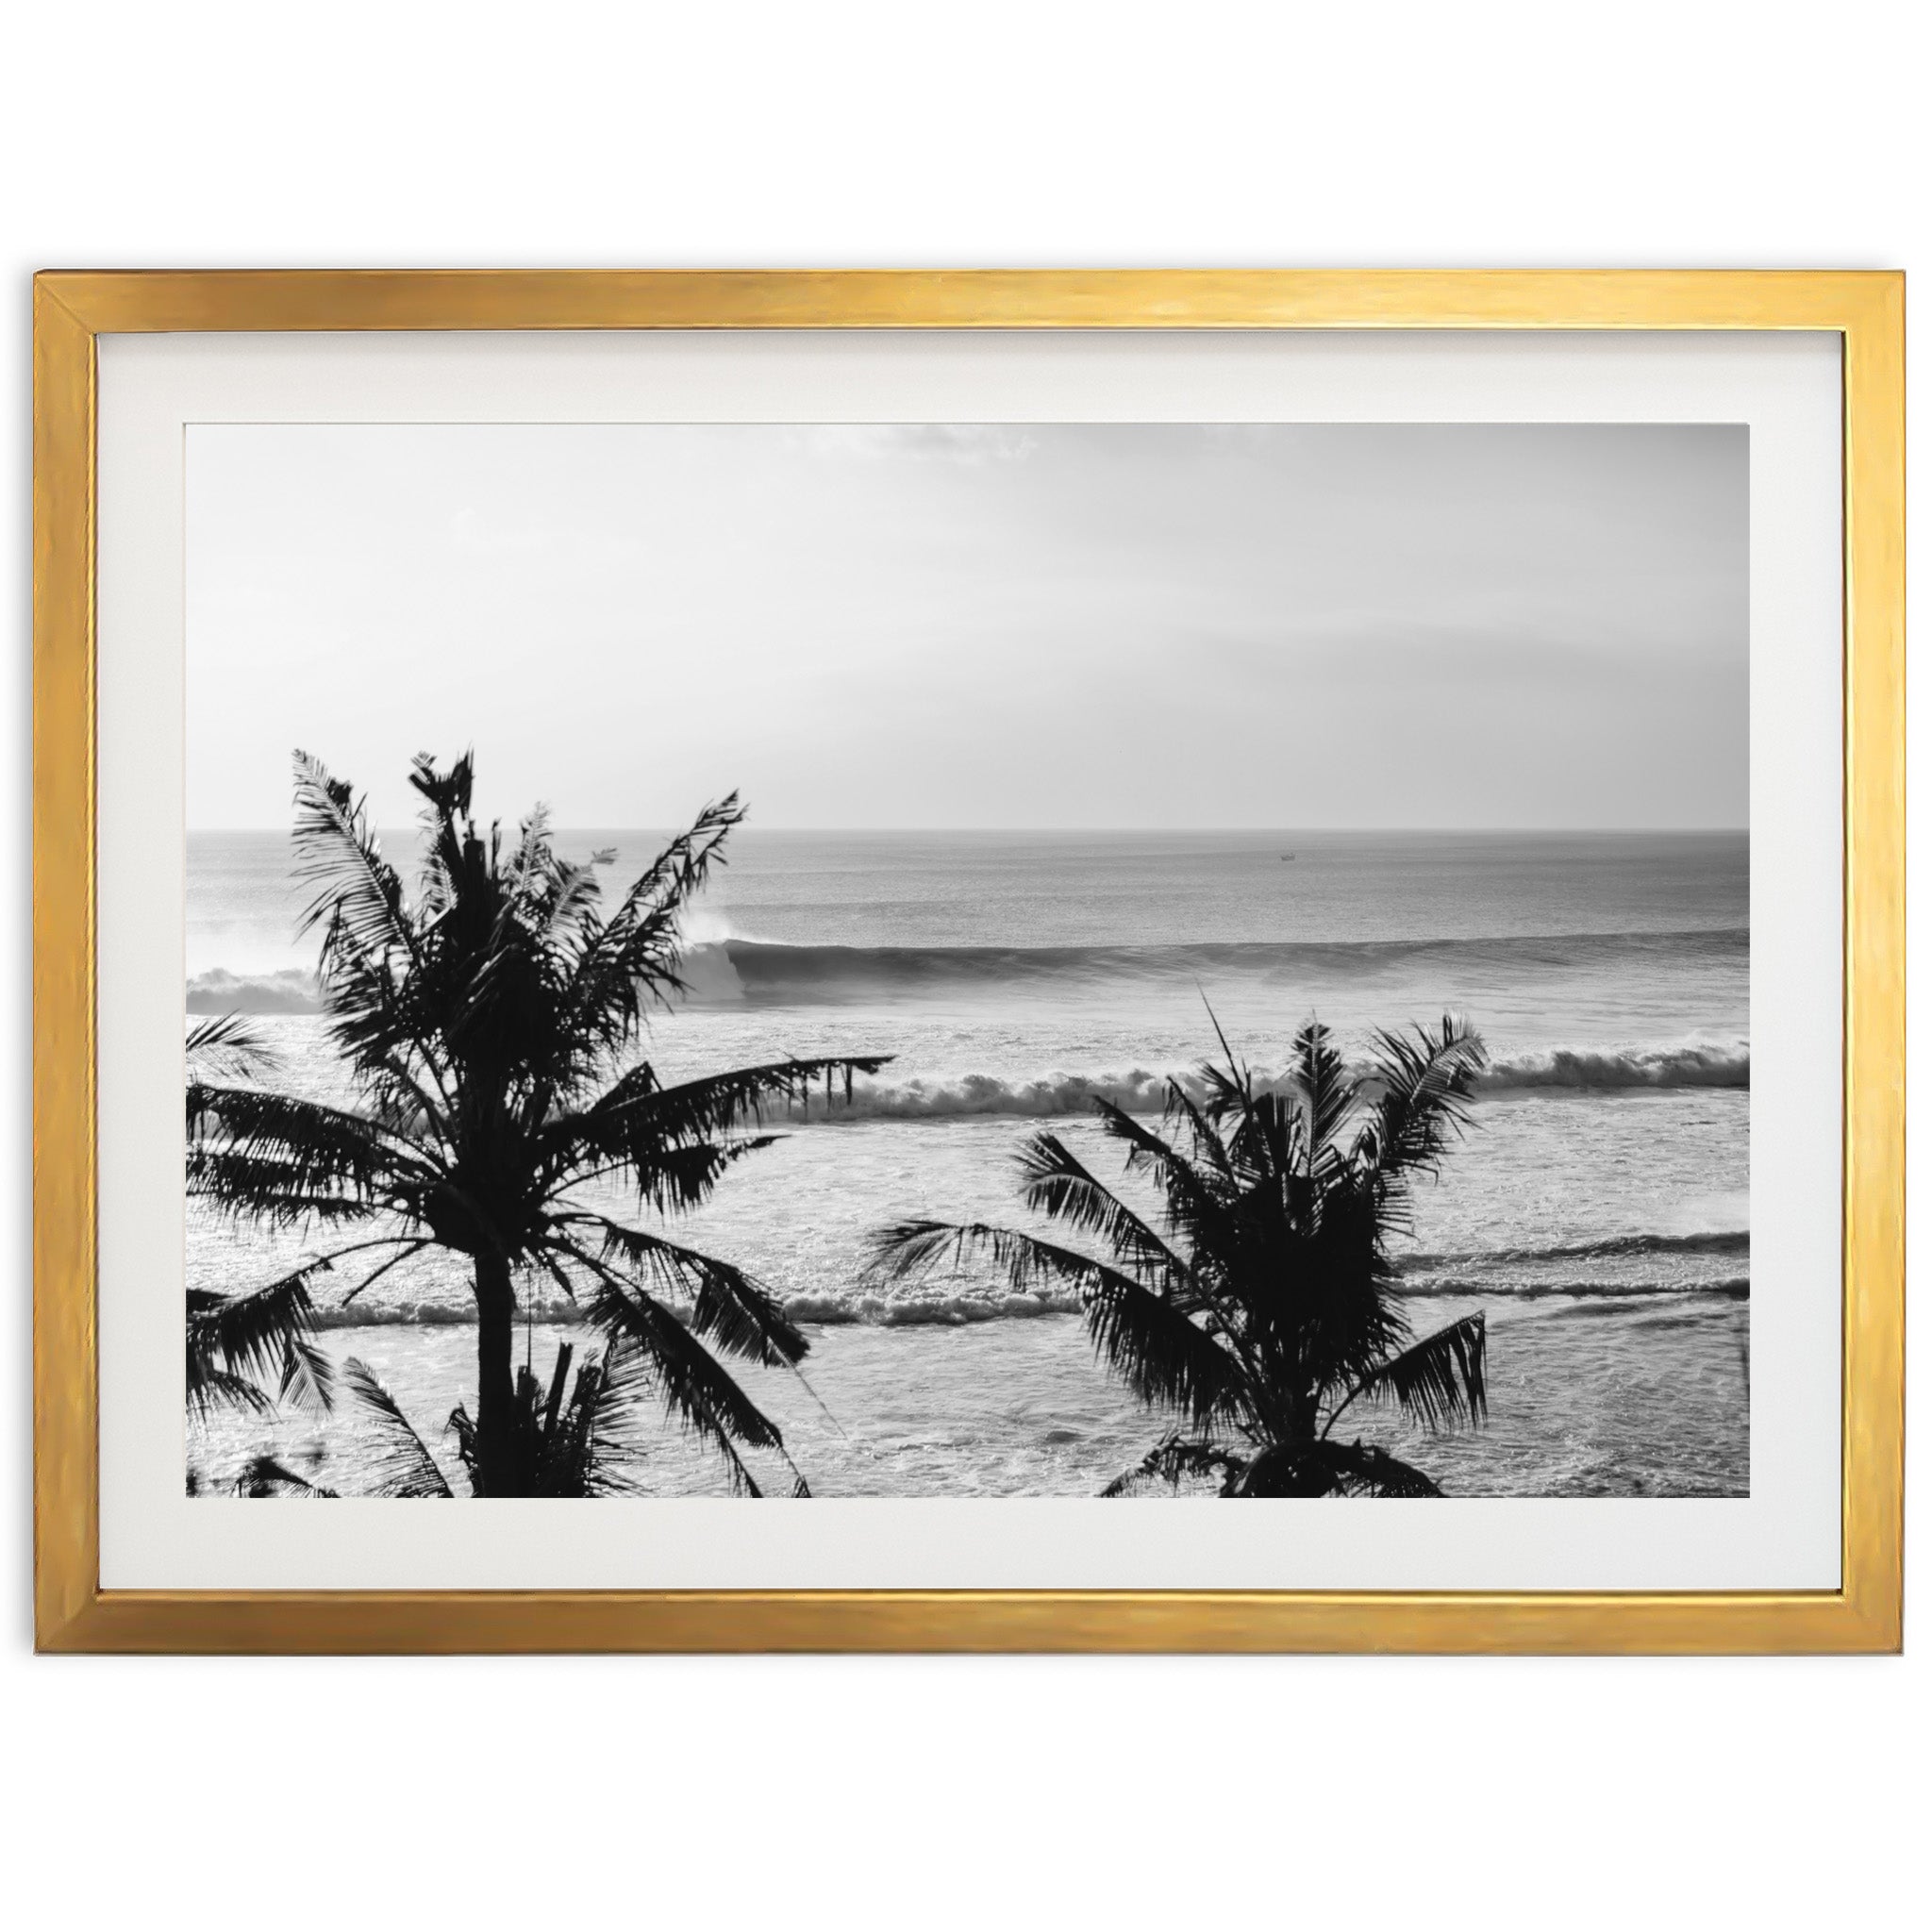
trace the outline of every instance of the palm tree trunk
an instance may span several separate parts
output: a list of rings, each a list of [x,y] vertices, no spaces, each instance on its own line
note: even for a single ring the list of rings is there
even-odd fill
[[[515,1297],[508,1264],[500,1255],[478,1254],[475,1263],[475,1291],[478,1313],[478,1398],[476,1419],[475,1493],[485,1496],[505,1496],[524,1493],[516,1430],[513,1368]]]

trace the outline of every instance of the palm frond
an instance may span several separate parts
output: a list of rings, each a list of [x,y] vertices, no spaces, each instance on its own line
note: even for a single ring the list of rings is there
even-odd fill
[[[343,1379],[366,1411],[377,1444],[375,1496],[402,1499],[453,1498],[447,1480],[425,1443],[395,1401],[364,1362],[352,1357],[343,1364]]]
[[[377,1211],[375,1204],[355,1194],[312,1191],[280,1163],[261,1160],[218,1149],[202,1149],[192,1154],[192,1177],[188,1196],[208,1203],[219,1216],[275,1228],[338,1227],[365,1223]]]
[[[608,1268],[572,1243],[565,1245],[598,1276],[586,1309],[590,1318],[612,1341],[625,1341],[635,1345],[645,1358],[667,1418],[702,1440],[725,1461],[734,1491],[757,1497],[762,1492],[739,1452],[739,1444],[784,1455],[783,1436],[695,1337],[669,1310],[645,1292],[624,1286]]]
[[[309,1285],[331,1266],[327,1257],[310,1262],[252,1292],[234,1296],[195,1290],[189,1294],[186,1332],[186,1380],[188,1403],[201,1415],[225,1401],[261,1409],[272,1405],[258,1384],[274,1375],[283,1390],[310,1406],[325,1408],[332,1403],[331,1373],[310,1345],[316,1323]]]
[[[286,1349],[278,1389],[278,1399],[315,1413],[326,1412],[334,1408],[335,1371],[333,1364],[316,1344],[301,1335],[291,1337]]]
[[[379,959],[392,951],[413,957],[416,941],[405,916],[401,878],[382,857],[379,841],[367,824],[366,802],[355,799],[349,785],[332,777],[319,760],[299,750],[294,755],[294,814],[295,876],[314,891],[297,927],[302,934],[323,926],[326,952]]]
[[[1099,1101],[1094,1108],[1104,1132],[1127,1147],[1125,1160],[1128,1173],[1146,1171],[1162,1195],[1168,1227],[1185,1245],[1198,1252],[1214,1246],[1226,1224],[1230,1177],[1221,1173],[1206,1173],[1168,1140],[1112,1102]]]
[[[1226,1446],[1216,1442],[1186,1440],[1175,1433],[1163,1440],[1141,1462],[1109,1482],[1100,1492],[1103,1499],[1132,1495],[1151,1484],[1159,1483],[1175,1490],[1186,1477],[1219,1477],[1224,1494],[1230,1493],[1248,1470],[1248,1459]]]
[[[1371,1076],[1382,1089],[1365,1137],[1364,1150],[1386,1184],[1413,1174],[1433,1174],[1452,1142],[1468,1125],[1475,1077],[1487,1063],[1487,1050],[1479,1036],[1453,1016],[1444,1015],[1437,1030],[1417,1024],[1407,1035],[1389,1030],[1378,1031]]]
[[[1046,1283],[1078,1292],[1095,1350],[1147,1403],[1186,1411],[1198,1424],[1241,1409],[1243,1392],[1240,1368],[1234,1357],[1181,1309],[1115,1267],[1021,1231],[987,1224],[912,1220],[878,1230],[870,1239],[865,1278],[882,1284],[921,1277],[949,1260],[958,1268],[969,1255],[984,1254],[1004,1273],[1014,1292],[1028,1292]]]
[[[741,1135],[729,1139],[652,1146],[648,1135],[626,1133],[624,1155],[605,1155],[603,1148],[582,1141],[574,1147],[567,1141],[552,1156],[572,1187],[614,1176],[623,1180],[642,1206],[667,1217],[687,1213],[708,1201],[727,1170],[747,1157],[777,1143],[785,1136],[774,1134]]]
[[[1320,1022],[1311,1020],[1299,1030],[1292,1044],[1290,1062],[1291,1075],[1306,1109],[1306,1157],[1310,1172],[1325,1151],[1332,1149],[1356,1100],[1356,1088],[1331,1031]]]
[[[1343,1410],[1357,1400],[1393,1401],[1409,1419],[1433,1430],[1459,1423],[1479,1424],[1486,1415],[1486,1317],[1480,1310],[1447,1325],[1383,1363],[1358,1381],[1331,1415],[1324,1435]]]
[[[1028,1138],[1016,1158],[1022,1173],[1021,1198],[1027,1208],[1084,1234],[1098,1234],[1124,1266],[1158,1286],[1169,1297],[1191,1280],[1187,1264],[1143,1219],[1096,1178],[1056,1134],[1042,1131]]]
[[[661,1287],[691,1301],[691,1327],[728,1353],[769,1366],[796,1365],[809,1350],[806,1337],[785,1314],[771,1291],[735,1265],[650,1234],[595,1216],[589,1218],[601,1236],[604,1259],[618,1260],[654,1279]]]
[[[746,814],[735,792],[706,807],[690,828],[674,839],[635,881],[608,921],[589,938],[571,975],[562,1002],[571,1029],[593,1034],[613,1048],[635,1035],[646,1003],[663,1004],[686,989],[677,970],[681,949],[680,914],[687,901],[702,890],[713,866],[724,863],[723,844]]]
[[[277,1059],[273,1048],[242,1013],[229,1013],[199,1017],[189,1028],[185,1041],[185,1062],[191,1073],[204,1078],[248,1078],[274,1068]]]
[[[393,1269],[409,1260],[434,1243],[426,1238],[399,1237],[368,1244],[372,1247],[396,1245],[399,1251],[383,1261],[342,1295],[339,1306],[344,1309]]]
[[[653,1386],[649,1357],[629,1341],[618,1341],[580,1372],[567,1411],[562,1416],[559,1437],[569,1442],[571,1464],[568,1493],[593,1496],[636,1493],[638,1485],[631,1472],[641,1457],[636,1426],[636,1414]]]
[[[1193,1145],[1196,1159],[1207,1161],[1215,1180],[1224,1185],[1234,1185],[1235,1177],[1228,1151],[1208,1113],[1178,1078],[1169,1078],[1163,1111],[1163,1124],[1169,1130],[1185,1125]],[[1233,1091],[1235,1082],[1221,1069],[1208,1065],[1198,1070],[1208,1085],[1210,1095]],[[1122,1120],[1133,1118],[1123,1113]]]
[[[205,1365],[197,1371],[192,1370],[188,1400],[197,1416],[204,1419],[223,1406],[264,1416],[274,1412],[274,1399],[254,1380],[215,1366]]]
[[[419,1151],[372,1119],[300,1096],[259,1089],[215,1086],[195,1082],[186,1090],[190,1138],[187,1171],[188,1192],[236,1211],[265,1218],[291,1200],[356,1206],[375,1204],[407,1182],[433,1180],[436,1173]]]
[[[454,1437],[458,1457],[475,1491],[478,1467],[478,1446],[476,1427],[464,1406],[459,1402],[452,1410],[445,1422],[445,1433]]]
[[[650,1064],[641,1062],[588,1108],[557,1122],[551,1138],[558,1142],[579,1139],[611,1158],[631,1158],[630,1148],[652,1151],[666,1145],[690,1144],[748,1125],[762,1125],[772,1108],[806,1104],[822,1086],[828,1093],[834,1080],[841,1082],[848,1101],[855,1075],[877,1074],[893,1056],[867,1055],[793,1058],[740,1069],[667,1087],[659,1084]]]
[[[232,1492],[237,1496],[258,1499],[287,1496],[307,1499],[339,1499],[339,1491],[312,1484],[267,1454],[253,1457],[238,1474],[232,1486]]]

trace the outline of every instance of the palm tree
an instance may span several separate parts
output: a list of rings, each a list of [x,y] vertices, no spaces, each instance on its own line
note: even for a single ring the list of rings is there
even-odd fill
[[[190,1288],[187,1299],[187,1396],[189,1408],[202,1420],[223,1406],[265,1415],[284,1401],[319,1413],[335,1407],[336,1370],[316,1344],[316,1310],[300,1274],[242,1295]],[[624,1493],[633,1487],[625,1471],[636,1457],[635,1414],[645,1378],[639,1351],[620,1344],[582,1367],[566,1403],[563,1398],[574,1348],[566,1342],[558,1350],[547,1396],[526,1363],[517,1371],[516,1420],[539,1494],[560,1497]],[[373,1494],[389,1497],[452,1497],[447,1478],[400,1407],[366,1365],[352,1357],[343,1364],[344,1378],[378,1442]],[[185,1058],[191,1076],[258,1077],[277,1064],[273,1050],[239,1014],[198,1019],[186,1036]],[[251,1457],[230,1485],[237,1495],[334,1498],[339,1491],[310,1483],[268,1452]],[[448,1420],[467,1473],[475,1480],[475,1430],[460,1405]],[[199,1493],[200,1476],[191,1469],[191,1493]]]
[[[445,773],[419,755],[409,779],[423,802],[424,861],[413,898],[383,856],[361,800],[307,754],[295,754],[296,874],[313,891],[301,929],[321,931],[319,982],[328,1032],[357,1089],[352,1107],[192,1075],[188,1091],[188,1191],[243,1222],[348,1236],[249,1298],[298,1327],[316,1279],[349,1268],[345,1305],[397,1265],[432,1248],[458,1256],[470,1271],[477,1317],[477,1399],[468,1439],[475,1493],[491,1497],[542,1492],[544,1458],[512,1365],[519,1290],[547,1279],[578,1303],[612,1346],[631,1351],[668,1416],[723,1457],[735,1491],[758,1493],[741,1449],[785,1453],[782,1439],[711,1350],[765,1365],[797,1365],[808,1344],[768,1289],[735,1266],[601,1211],[584,1192],[588,1184],[623,1185],[661,1221],[702,1205],[729,1167],[774,1138],[745,1131],[774,1107],[885,1065],[883,1056],[793,1058],[667,1085],[637,1049],[650,1010],[681,993],[679,912],[703,885],[743,812],[735,795],[708,808],[658,856],[605,917],[595,871],[558,858],[540,807],[510,841],[472,816],[474,760],[467,753]]]
[[[1200,1099],[1172,1079],[1159,1133],[1111,1103],[1097,1103],[1103,1132],[1124,1147],[1126,1171],[1150,1179],[1162,1206],[1150,1220],[1097,1179],[1057,1134],[1035,1134],[1018,1156],[1025,1208],[1103,1245],[1105,1258],[1009,1227],[915,1219],[875,1234],[870,1272],[876,1282],[901,1281],[979,1252],[1004,1271],[1016,1292],[1049,1284],[1078,1293],[1095,1351],[1146,1403],[1179,1416],[1169,1435],[1103,1493],[1120,1495],[1146,1483],[1213,1475],[1227,1496],[1439,1495],[1428,1475],[1378,1447],[1335,1434],[1343,1414],[1387,1402],[1430,1428],[1486,1416],[1484,1316],[1474,1313],[1418,1342],[1395,1297],[1390,1241],[1407,1231],[1411,1186],[1433,1174],[1468,1120],[1469,1094],[1487,1056],[1478,1035],[1446,1016],[1438,1029],[1378,1033],[1369,1065],[1351,1073],[1327,1028],[1312,1021],[1298,1032],[1284,1080],[1264,1084],[1220,1041],[1226,1063],[1200,1068]]]

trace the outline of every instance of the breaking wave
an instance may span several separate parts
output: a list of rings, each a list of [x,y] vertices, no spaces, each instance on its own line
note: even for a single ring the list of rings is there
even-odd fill
[[[1082,1306],[1078,1296],[1059,1291],[961,1293],[940,1294],[804,1293],[780,1298],[785,1313],[792,1322],[817,1325],[895,1327],[959,1326],[989,1322],[1078,1314]],[[1480,1298],[1492,1303],[1557,1298],[1621,1301],[1674,1297],[1741,1300],[1750,1297],[1749,1276],[1729,1276],[1700,1281],[1610,1281],[1557,1279],[1505,1283],[1477,1273],[1461,1277],[1432,1277],[1424,1281],[1397,1283],[1393,1291],[1406,1299]],[[442,1301],[405,1301],[317,1309],[317,1327],[327,1329],[382,1326],[469,1326],[476,1318],[467,1299]],[[541,1301],[528,1311],[530,1320],[547,1325],[580,1326],[587,1321],[581,1307],[558,1298]],[[689,1311],[673,1308],[682,1321]]]
[[[1102,1100],[1135,1113],[1158,1113],[1166,1104],[1171,1078],[1199,1101],[1206,1090],[1193,1074],[1133,1068],[1118,1073],[1047,1072],[1033,1077],[1013,1078],[971,1073],[955,1078],[858,1082],[849,1100],[814,1098],[802,1108],[802,1119],[841,1122],[1006,1117],[1048,1119],[1087,1114]],[[1752,1082],[1749,1045],[1690,1044],[1611,1049],[1555,1048],[1498,1058],[1478,1078],[1478,1091],[1487,1093],[1694,1089],[1746,1090]],[[300,1014],[319,1010],[312,978],[293,971],[247,980],[218,973],[203,975],[189,988],[189,1013]],[[1286,1074],[1261,1073],[1258,1083],[1264,1091],[1286,1091]]]
[[[903,1296],[804,1294],[788,1298],[784,1307],[791,1320],[827,1325],[925,1326],[957,1325],[989,1321],[1078,1313],[1082,1305],[1075,1294],[1043,1291],[1019,1294],[992,1293]]]
[[[1404,1256],[1403,1266],[1409,1270],[1435,1269],[1471,1263],[1517,1265],[1553,1260],[1600,1259],[1656,1255],[1749,1255],[1752,1244],[1749,1230],[1707,1230],[1685,1233],[1638,1233],[1581,1242],[1535,1247],[1520,1247]]]
[[[1750,1084],[1750,1052],[1747,1044],[1724,1045],[1690,1044],[1626,1049],[1558,1048],[1498,1058],[1481,1077],[1480,1086],[1490,1090],[1565,1088],[1594,1091],[1650,1088],[1748,1088]]]
[[[1482,1297],[1494,1302],[1546,1299],[1555,1297],[1619,1300],[1668,1296],[1695,1296],[1734,1300],[1749,1299],[1751,1284],[1747,1275],[1690,1281],[1535,1280],[1504,1285],[1479,1274],[1465,1277],[1433,1277],[1425,1281],[1399,1283],[1394,1292],[1409,1298]]]
[[[1158,1113],[1165,1105],[1171,1077],[1198,1101],[1206,1091],[1191,1072],[1174,1074],[1138,1068],[1116,1074],[1049,1073],[1031,1078],[1010,1079],[974,1073],[951,1080],[860,1081],[848,1101],[839,1100],[828,1109],[821,1099],[808,1103],[806,1118],[840,1121],[939,1119],[987,1116],[1053,1118],[1090,1113],[1103,1100],[1134,1113]],[[1481,1091],[1547,1091],[1582,1092],[1655,1089],[1748,1089],[1751,1058],[1748,1046],[1692,1045],[1617,1050],[1557,1049],[1500,1058],[1478,1079]],[[1257,1084],[1265,1091],[1286,1091],[1287,1075],[1262,1074]]]
[[[1081,1312],[1077,1295],[1049,1291],[1015,1295],[996,1292],[907,1296],[804,1294],[788,1298],[784,1308],[792,1321],[824,1325],[920,1326],[951,1325]],[[1491,1303],[1556,1298],[1624,1301],[1672,1297],[1748,1300],[1749,1277],[1741,1275],[1701,1281],[1599,1281],[1555,1279],[1505,1284],[1482,1277],[1397,1285],[1393,1292],[1407,1299],[1478,1297]]]
[[[873,947],[779,943],[731,938],[704,941],[688,948],[684,971],[698,1002],[830,1003],[1013,986],[1235,975],[1296,984],[1312,976],[1357,975],[1433,963],[1458,973],[1484,967],[1560,970],[1643,957],[1715,958],[1749,956],[1748,928],[1714,930],[1332,942],[1244,942],[1154,945]]]
[[[1324,979],[1351,984],[1390,972],[1461,984],[1473,974],[1516,980],[1520,976],[1661,959],[1747,960],[1749,930],[1724,930],[1343,942],[1146,945],[870,947],[785,944],[730,937],[695,936],[686,948],[681,967],[693,1006],[830,1005],[984,993],[1075,991],[1177,980],[1205,982],[1239,977],[1261,986],[1278,983],[1298,1000]],[[187,981],[190,1012],[303,1013],[320,1007],[314,975],[299,969],[241,974],[217,968]],[[1614,1081],[1616,1074],[1581,1054],[1564,1056],[1531,1085]],[[1619,1084],[1669,1084],[1667,1067],[1662,1080],[1650,1072],[1626,1073]]]

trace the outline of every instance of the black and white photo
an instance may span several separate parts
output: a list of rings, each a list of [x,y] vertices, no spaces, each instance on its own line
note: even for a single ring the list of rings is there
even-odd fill
[[[196,425],[187,437],[187,1488],[200,1497],[1742,1497],[1750,1494],[1749,435],[1726,424]]]

